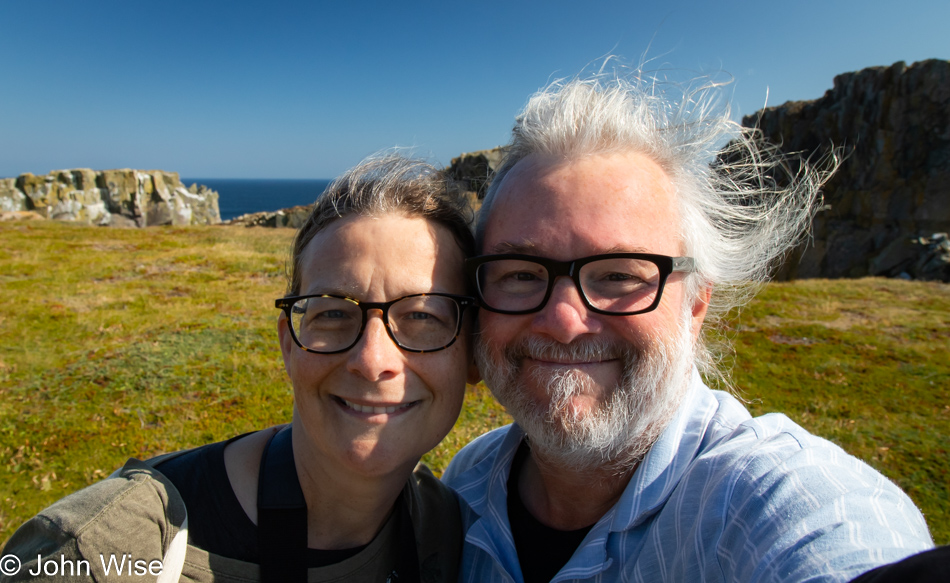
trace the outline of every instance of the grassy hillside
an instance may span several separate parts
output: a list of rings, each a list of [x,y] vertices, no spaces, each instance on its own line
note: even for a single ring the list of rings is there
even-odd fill
[[[6,540],[23,520],[57,499],[106,476],[129,457],[144,458],[290,420],[291,396],[276,341],[274,299],[284,293],[284,264],[292,231],[230,227],[152,228],[141,230],[100,229],[57,223],[0,223],[0,448],[0,541]],[[780,410],[812,431],[829,438],[881,470],[904,488],[925,512],[937,543],[950,544],[950,465],[946,441],[950,433],[950,405],[946,405],[950,375],[950,285],[869,279],[854,281],[809,281],[771,285],[740,317],[734,334],[738,352],[734,378],[755,414]],[[464,411],[454,431],[425,460],[438,472],[469,439],[508,420],[483,386],[470,387]]]

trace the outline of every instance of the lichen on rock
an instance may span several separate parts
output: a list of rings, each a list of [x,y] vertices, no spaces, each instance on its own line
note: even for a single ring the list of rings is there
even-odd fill
[[[157,170],[147,171],[124,169],[97,171],[89,169],[57,170],[41,177],[27,172],[15,178],[0,179],[0,211],[9,212],[31,211],[49,219],[78,222],[92,225],[134,227],[170,225],[216,224],[220,222],[218,193],[203,186],[192,185],[191,191],[181,183],[178,173]]]

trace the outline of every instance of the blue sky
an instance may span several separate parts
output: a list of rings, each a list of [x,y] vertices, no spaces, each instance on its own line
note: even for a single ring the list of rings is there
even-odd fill
[[[783,2],[613,1],[351,2],[73,2],[0,0],[0,177],[72,167],[164,169],[189,177],[330,178],[374,151],[399,145],[442,165],[460,153],[505,143],[514,117],[531,93],[555,78],[573,75],[605,54],[616,54],[635,65],[645,53],[653,66],[674,69],[685,75],[725,71],[735,80],[728,90],[737,117],[759,110],[768,95],[769,104],[821,97],[837,74],[867,67],[932,58],[950,59],[950,1],[834,0]]]

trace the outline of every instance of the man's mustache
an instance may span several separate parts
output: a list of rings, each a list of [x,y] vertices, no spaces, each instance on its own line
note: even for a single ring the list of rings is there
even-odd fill
[[[505,349],[505,355],[511,363],[519,363],[526,359],[539,360],[548,362],[579,363],[591,363],[608,360],[622,359],[634,352],[629,347],[617,342],[604,339],[581,339],[575,340],[568,344],[564,344],[548,339],[536,337],[525,337]]]

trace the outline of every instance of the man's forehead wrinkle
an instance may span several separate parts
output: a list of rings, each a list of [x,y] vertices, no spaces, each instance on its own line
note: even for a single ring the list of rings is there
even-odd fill
[[[566,161],[543,156],[528,157],[517,164],[498,191],[496,200],[486,220],[483,254],[519,253],[566,260],[606,253],[657,253],[665,255],[682,255],[677,206],[669,178],[651,158],[637,152],[615,152]]]

